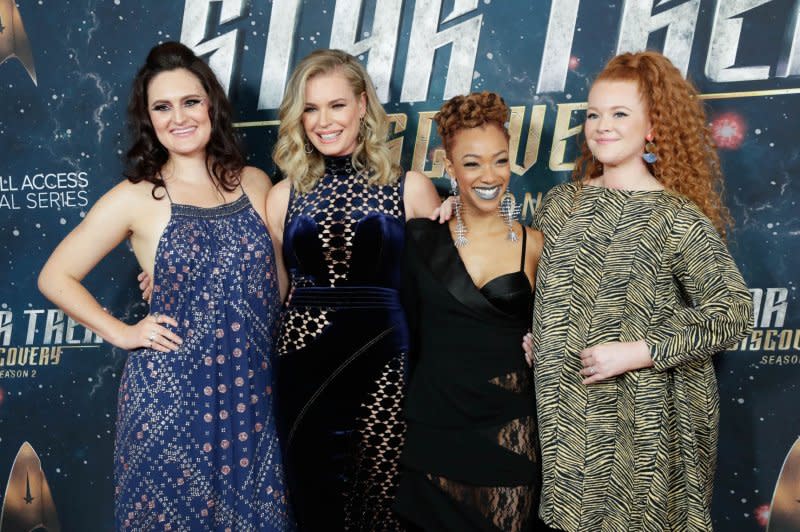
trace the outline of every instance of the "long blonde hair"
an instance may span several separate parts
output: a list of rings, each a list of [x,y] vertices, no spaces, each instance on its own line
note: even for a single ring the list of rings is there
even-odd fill
[[[401,173],[400,167],[392,162],[387,142],[388,130],[388,118],[378,98],[370,78],[362,65],[351,55],[340,50],[328,49],[319,49],[306,56],[297,66],[289,79],[279,111],[280,123],[277,142],[273,152],[273,160],[299,193],[307,193],[324,173],[324,158],[316,149],[306,154],[305,147],[307,140],[302,122],[305,105],[305,91],[308,80],[315,76],[338,72],[344,75],[356,96],[366,94],[366,111],[358,143],[351,157],[353,166],[356,170],[366,176],[370,184],[383,185],[395,182]]]

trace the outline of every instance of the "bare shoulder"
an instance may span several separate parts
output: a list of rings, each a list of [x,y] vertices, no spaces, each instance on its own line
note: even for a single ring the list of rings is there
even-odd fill
[[[429,178],[420,172],[411,170],[406,172],[405,177],[405,182],[404,186],[406,191],[417,191],[429,189],[435,193],[435,188]]]
[[[416,171],[408,171],[405,175],[405,179],[403,197],[406,209],[407,218],[426,217],[430,215],[433,211],[441,205],[441,201],[432,182],[428,177],[421,173]]]
[[[246,166],[242,169],[241,178],[243,187],[247,190],[259,191],[262,193],[267,193],[272,186],[272,182],[267,173],[256,167],[250,166]]]
[[[527,257],[533,255],[538,258],[540,256],[544,243],[544,236],[542,232],[531,227],[525,226],[524,228],[527,233],[527,238],[528,242],[526,252]]]
[[[116,185],[96,201],[74,232],[79,236],[88,235],[95,240],[106,239],[114,245],[129,235],[150,234],[157,223],[165,224],[170,212],[170,205],[164,188],[154,189],[152,183],[143,181],[135,183],[125,180]]]
[[[291,185],[288,179],[284,179],[272,186],[266,199],[266,218],[271,233],[273,233],[273,238],[276,238],[276,234],[282,234],[283,227],[288,206],[291,190]]]
[[[115,213],[118,216],[123,213],[128,212],[134,212],[138,210],[151,208],[155,207],[155,202],[166,197],[166,192],[164,188],[160,188],[154,189],[153,183],[145,181],[134,183],[128,180],[124,180],[116,185],[98,199],[93,208],[94,209],[103,209],[108,208],[113,210],[121,209]]]
[[[285,209],[288,204],[288,202],[291,190],[291,184],[288,179],[283,179],[271,187],[267,202],[268,207],[280,208],[281,206]]]

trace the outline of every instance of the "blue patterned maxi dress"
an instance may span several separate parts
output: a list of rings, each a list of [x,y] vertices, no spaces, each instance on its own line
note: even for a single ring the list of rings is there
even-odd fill
[[[149,349],[130,352],[120,386],[115,454],[115,520],[118,531],[281,531],[294,529],[288,510],[281,453],[276,434],[272,403],[272,355],[280,302],[272,243],[261,219],[244,194],[237,200],[217,207],[203,208],[173,203],[171,217],[157,246],[151,311],[174,317],[180,325],[174,330],[185,342],[176,352],[162,353]]]

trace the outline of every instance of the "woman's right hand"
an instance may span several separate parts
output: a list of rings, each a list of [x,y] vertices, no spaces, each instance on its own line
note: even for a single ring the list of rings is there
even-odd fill
[[[139,282],[139,287],[142,292],[142,299],[149,302],[153,291],[153,285],[152,278],[145,272],[143,271],[136,277]]]
[[[163,325],[178,326],[177,321],[171,317],[155,313],[147,316],[134,325],[127,325],[117,346],[129,350],[147,348],[166,353],[177,350],[183,342],[181,338]]]

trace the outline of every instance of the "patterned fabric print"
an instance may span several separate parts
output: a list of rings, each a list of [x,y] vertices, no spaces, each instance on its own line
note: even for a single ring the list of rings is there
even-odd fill
[[[401,190],[397,185],[389,185],[373,187],[368,186],[365,179],[356,174],[349,157],[326,158],[326,172],[309,193],[293,196],[286,219],[286,225],[299,216],[309,216],[318,226],[318,236],[321,243],[329,278],[312,280],[316,286],[336,286],[347,280],[353,251],[353,240],[356,224],[371,212],[380,212],[400,219],[404,218]],[[309,278],[292,275],[292,287],[308,285]]]
[[[692,202],[666,191],[624,191],[568,184],[554,187],[535,216],[534,225],[544,233],[545,243],[538,271],[534,320],[535,379],[543,474],[540,515],[547,524],[568,531],[711,530],[710,504],[715,462],[719,402],[711,355],[743,338],[751,322],[751,298],[730,255],[712,225]],[[584,347],[614,341],[635,341],[644,339],[650,347],[655,367],[632,372],[589,386],[581,385],[579,353]]]
[[[530,392],[533,384],[530,371],[518,371],[500,377],[496,377],[490,380],[489,382],[510,391],[521,393]]]
[[[358,421],[359,444],[351,492],[346,495],[345,522],[346,530],[381,530],[394,531],[403,529],[389,509],[393,500],[393,491],[397,481],[399,452],[403,445],[406,426],[402,414],[402,385],[406,371],[406,353],[401,353],[387,364],[377,384],[377,390],[369,395],[368,401],[362,404],[363,415]]]
[[[497,435],[496,441],[500,445],[518,454],[524,455],[532,462],[537,462],[536,436],[537,430],[535,419],[531,417],[526,417],[513,420],[500,429]]]
[[[500,486],[483,487],[466,484],[442,477],[427,474],[426,477],[436,486],[455,500],[478,511],[499,530],[510,532],[522,532],[529,521],[528,517],[532,512],[533,496],[529,487],[525,486],[508,487]]]
[[[233,203],[209,209],[173,204],[171,218],[157,249],[151,310],[174,317],[180,325],[175,330],[185,341],[178,351],[165,354],[148,349],[130,353],[120,385],[115,453],[115,515],[118,530],[224,531],[281,531],[294,529],[288,511],[281,458],[272,411],[272,347],[279,301],[272,246],[263,223],[244,195]]]
[[[525,456],[533,463],[538,461],[536,442],[537,425],[535,419],[531,417],[525,417],[512,420],[502,427],[497,434],[496,440],[498,444],[514,452]],[[524,394],[531,393],[533,388],[532,375],[529,370],[522,370],[491,379],[489,382],[512,392]]]
[[[315,307],[292,307],[287,309],[283,315],[282,332],[278,342],[278,354],[282,356],[293,350],[299,350],[310,344],[330,323],[328,319],[328,310]]]
[[[349,157],[326,158],[326,173],[309,193],[301,195],[293,194],[286,218],[285,227],[299,216],[308,216],[318,225],[318,234],[322,247],[328,279],[321,279],[290,269],[290,294],[297,287],[320,286],[335,286],[347,280],[352,257],[354,226],[367,215],[373,212],[382,212],[402,219],[404,215],[400,190],[398,186],[367,187],[365,180],[356,175]],[[283,316],[282,330],[278,342],[278,354],[284,355],[294,350],[300,350],[318,338],[330,323],[327,310],[318,308],[305,308],[288,306]]]

